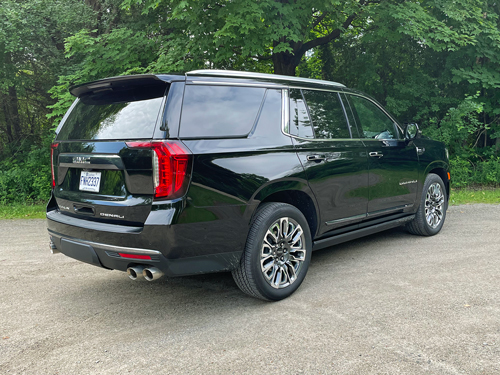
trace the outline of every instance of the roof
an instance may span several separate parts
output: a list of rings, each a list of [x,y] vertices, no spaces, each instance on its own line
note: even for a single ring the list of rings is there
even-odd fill
[[[272,74],[227,70],[196,70],[181,74],[150,74],[134,75],[111,77],[70,87],[69,91],[74,96],[79,97],[104,91],[111,90],[119,90],[127,87],[136,86],[157,86],[164,85],[173,81],[185,80],[186,77],[199,78],[205,77],[208,79],[217,81],[222,80],[230,80],[235,79],[241,82],[247,80],[251,80],[281,85],[298,85],[302,86],[309,85],[327,87],[345,87],[344,85],[336,82]]]

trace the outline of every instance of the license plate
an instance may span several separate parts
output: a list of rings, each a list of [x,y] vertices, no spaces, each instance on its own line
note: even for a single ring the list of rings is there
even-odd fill
[[[89,172],[83,171],[82,170],[80,179],[79,190],[83,191],[98,192],[99,192],[100,182],[101,176],[101,172]]]

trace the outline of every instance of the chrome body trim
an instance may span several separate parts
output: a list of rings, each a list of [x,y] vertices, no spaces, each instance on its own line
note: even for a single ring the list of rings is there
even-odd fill
[[[283,134],[288,135],[286,136],[290,136],[292,135],[288,134],[289,124],[289,90],[287,89],[283,89],[282,92],[282,124],[281,126]]]
[[[387,209],[383,209],[383,210],[369,212],[367,213],[367,217],[369,217],[376,216],[393,212],[410,208],[414,206],[414,204],[405,204],[407,205],[403,205]]]
[[[366,218],[367,216],[367,214],[359,214],[361,215],[357,215],[345,218],[334,220],[329,221],[324,224],[328,225],[332,225],[340,223],[345,223],[356,220]]]
[[[67,237],[57,233],[49,231],[50,235],[56,237],[91,246],[91,247],[99,249],[106,251],[110,251],[118,253],[124,253],[142,255],[163,255],[160,251],[155,250],[138,248],[126,247],[111,245],[84,240],[77,238]]]

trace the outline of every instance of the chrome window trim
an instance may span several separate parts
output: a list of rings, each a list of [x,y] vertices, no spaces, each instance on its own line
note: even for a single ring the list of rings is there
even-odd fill
[[[282,120],[281,129],[283,134],[288,136],[292,136],[289,132],[289,109],[290,111],[289,104],[289,89],[282,89]]]

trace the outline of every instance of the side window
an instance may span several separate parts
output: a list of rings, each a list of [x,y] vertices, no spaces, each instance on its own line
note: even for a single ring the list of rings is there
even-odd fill
[[[302,90],[305,99],[307,104],[312,121],[315,135],[316,138],[326,139],[345,138],[351,138],[344,112],[338,94],[334,92],[311,90]]]
[[[314,136],[311,124],[304,100],[300,91],[296,89],[290,89],[290,134],[300,137],[305,138],[314,138]]]
[[[354,117],[354,116],[349,103],[344,93],[340,94],[339,94],[347,116],[349,125],[351,132],[352,137],[355,138],[360,138]]]
[[[360,127],[361,138],[388,139],[393,139],[397,138],[394,123],[380,108],[370,101],[361,97],[353,95],[348,95],[349,100],[356,117],[357,122]]]
[[[252,129],[262,103],[266,89],[253,87],[215,86],[187,85],[185,89],[179,136],[182,138],[245,137]]]

